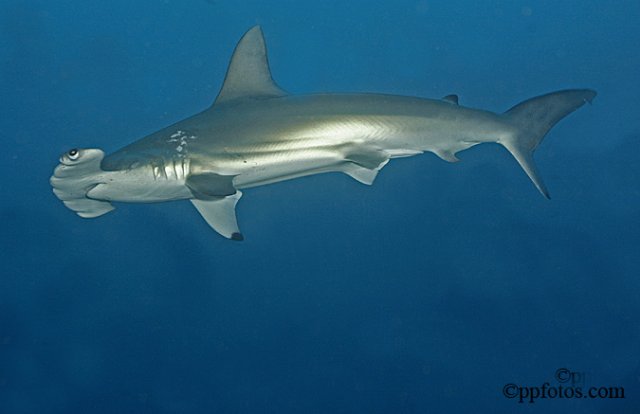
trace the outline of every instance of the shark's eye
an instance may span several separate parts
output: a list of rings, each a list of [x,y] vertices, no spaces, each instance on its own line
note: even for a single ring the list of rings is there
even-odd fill
[[[68,155],[69,159],[73,160],[77,160],[79,156],[79,152],[77,148],[76,150],[75,148],[68,151]]]

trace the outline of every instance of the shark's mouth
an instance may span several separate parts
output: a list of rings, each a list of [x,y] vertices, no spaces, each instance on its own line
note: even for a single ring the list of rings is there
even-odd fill
[[[88,198],[87,193],[96,186],[104,182],[104,172],[99,165],[105,153],[98,149],[74,149],[61,156],[59,165],[55,168],[54,173],[50,180],[55,195],[70,209],[76,212],[82,218],[93,218],[105,214],[114,209],[110,202]]]

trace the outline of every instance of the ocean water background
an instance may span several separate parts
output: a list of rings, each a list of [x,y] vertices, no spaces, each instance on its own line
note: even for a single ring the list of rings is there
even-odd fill
[[[629,1],[244,1],[160,1],[4,0],[0,6],[0,98],[3,150],[0,154],[0,265],[0,413],[396,413],[457,412],[640,413],[640,161],[640,52],[640,3]],[[457,93],[463,105],[501,112],[526,98],[559,89],[589,87],[600,92],[592,106],[585,106],[554,128],[535,156],[553,200],[543,199],[507,152],[497,145],[481,145],[458,155],[463,162],[450,165],[431,155],[391,161],[371,188],[340,174],[325,174],[248,190],[237,208],[244,243],[229,242],[212,232],[188,202],[141,205],[119,204],[114,212],[95,220],[80,220],[52,195],[48,180],[60,154],[72,147],[97,147],[109,152],[207,107],[218,92],[232,50],[243,32],[257,23],[264,27],[274,79],[290,93],[365,91],[434,97]],[[553,375],[560,367],[585,375],[584,386],[624,386],[625,400],[547,399],[528,404],[503,396],[505,383],[527,386],[558,385]]]

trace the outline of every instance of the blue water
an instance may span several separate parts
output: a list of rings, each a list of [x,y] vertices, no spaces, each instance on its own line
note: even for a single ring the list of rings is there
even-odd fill
[[[4,0],[0,8],[0,95],[2,142],[0,180],[0,413],[568,413],[640,413],[640,162],[640,52],[640,3],[633,1],[318,1]],[[245,242],[233,243],[213,233],[188,202],[141,205],[119,204],[114,212],[95,220],[81,220],[52,195],[48,180],[60,154],[72,147],[97,147],[109,152],[209,106],[219,89],[230,54],[242,33],[257,23],[264,29],[275,79],[289,92],[370,91],[430,97],[459,93],[461,104],[500,112],[525,99],[558,89],[590,87],[600,92],[596,100],[562,121],[539,147],[535,158],[553,199],[542,198],[509,154],[497,145],[481,145],[459,155],[462,161],[454,166],[430,155],[392,161],[369,188],[341,174],[325,174],[247,190],[237,209]],[[563,367],[574,373],[575,387],[624,387],[625,399],[547,398],[530,403],[504,397],[503,386],[569,386],[554,376]]]

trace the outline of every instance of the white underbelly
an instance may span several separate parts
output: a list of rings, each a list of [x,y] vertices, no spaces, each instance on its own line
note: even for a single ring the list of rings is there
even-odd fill
[[[151,174],[146,174],[133,170],[131,171],[116,171],[105,174],[105,182],[98,184],[87,193],[87,197],[100,200],[127,202],[158,202],[191,198],[192,194],[186,185],[184,178],[164,178],[160,179],[156,178]]]
[[[316,149],[279,152],[271,154],[263,154],[256,156],[248,156],[240,172],[233,180],[235,187],[239,189],[252,187],[286,180],[324,172],[341,171],[346,162],[342,152],[334,148],[330,149]]]

